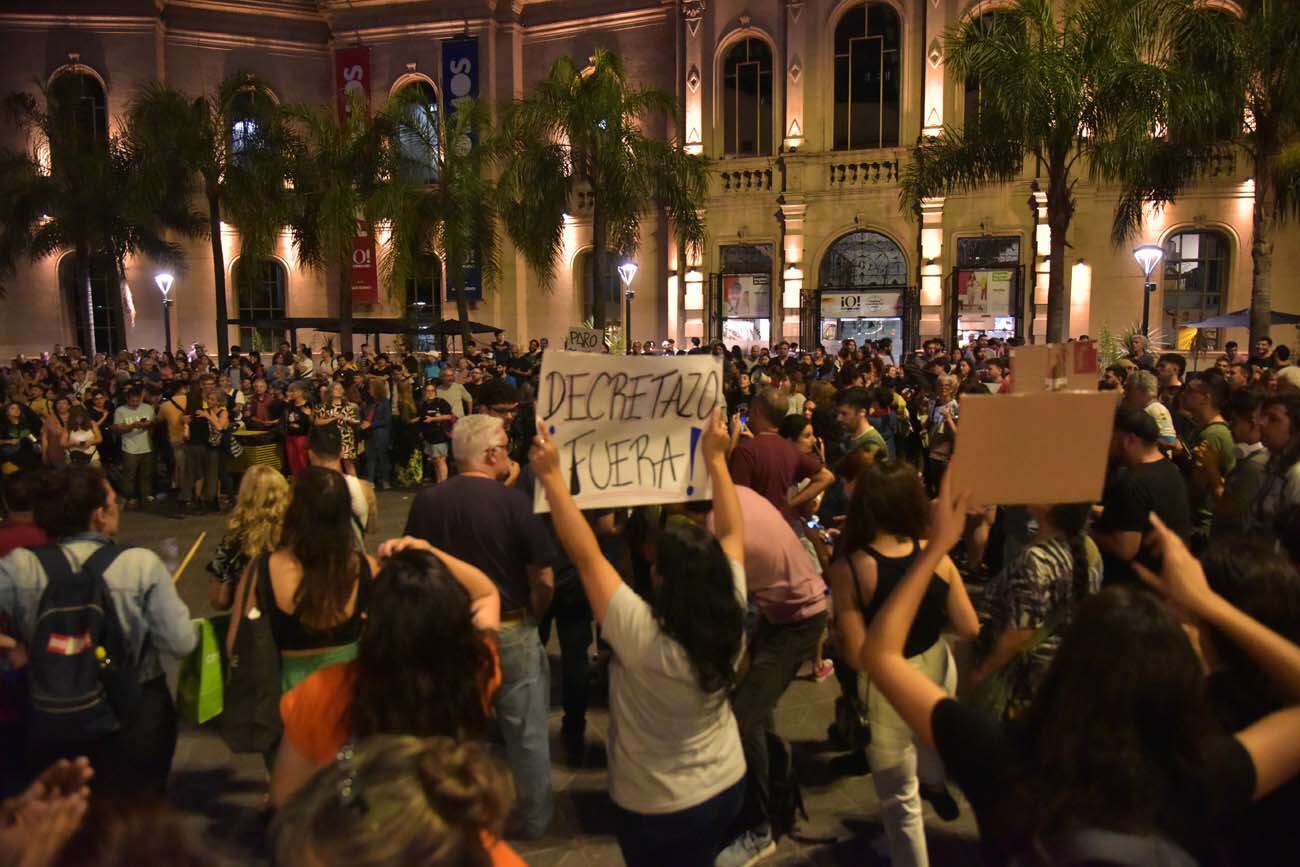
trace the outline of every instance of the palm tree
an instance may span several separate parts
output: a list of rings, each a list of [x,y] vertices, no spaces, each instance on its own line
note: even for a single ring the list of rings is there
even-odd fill
[[[332,106],[299,105],[284,109],[291,128],[287,177],[290,185],[288,222],[299,262],[323,274],[335,270],[338,288],[339,352],[352,350],[352,294],[350,277],[358,219],[368,219],[374,209],[371,200],[384,178],[390,159],[390,143],[394,141],[396,128],[391,112],[370,113],[362,97],[356,97],[346,118],[340,120]]]
[[[1184,30],[1197,15],[1192,0],[1079,0],[1058,13],[1054,0],[1017,0],[987,16],[973,17],[945,34],[947,67],[958,79],[978,78],[983,100],[978,116],[966,118],[962,130],[947,125],[941,137],[923,139],[901,182],[903,210],[913,214],[922,199],[1017,181],[1031,157],[1045,179],[1047,218],[1051,230],[1047,340],[1058,343],[1066,337],[1065,268],[1067,237],[1076,204],[1074,190],[1080,178],[1111,182],[1127,176],[1134,157],[1158,131],[1170,125],[1170,106],[1208,96],[1208,86],[1189,70],[1170,62]]]
[[[48,161],[35,153],[6,153],[0,160],[0,174],[6,194],[0,213],[0,264],[11,269],[22,256],[36,261],[66,250],[72,250],[74,286],[83,287],[89,353],[97,352],[91,282],[92,259],[105,256],[114,263],[121,287],[125,285],[125,261],[130,255],[143,254],[176,268],[181,264],[180,248],[163,237],[167,227],[193,231],[193,222],[185,207],[162,200],[157,189],[140,181],[144,157],[125,136],[94,130],[86,123],[75,93],[60,86],[60,78],[44,91],[44,108],[28,93],[12,94],[5,102],[9,114],[28,134],[29,140],[47,149]]]
[[[267,84],[250,73],[238,72],[225,79],[215,92],[192,97],[157,82],[143,86],[135,95],[128,111],[128,135],[138,150],[149,158],[142,174],[170,201],[188,202],[197,194],[206,203],[206,233],[211,243],[216,309],[218,358],[228,356],[228,296],[221,228],[223,221],[232,224],[240,234],[241,248],[235,276],[237,281],[256,279],[258,267],[272,252],[285,217],[284,192],[285,162],[276,105]]]
[[[605,306],[610,276],[608,251],[631,256],[638,246],[641,218],[653,209],[661,209],[673,225],[682,248],[703,243],[706,229],[699,211],[707,190],[708,162],[701,156],[687,154],[678,141],[664,141],[646,136],[645,126],[676,116],[675,100],[663,91],[630,85],[620,56],[599,48],[585,70],[567,56],[559,58],[531,95],[511,105],[502,129],[503,172],[498,183],[506,231],[545,285],[550,285],[562,244],[564,215],[573,194],[584,184],[593,194],[592,232],[595,280],[593,319],[600,328],[608,322]]]
[[[487,105],[474,100],[463,100],[450,118],[420,103],[415,89],[403,89],[386,106],[387,128],[396,132],[385,144],[387,167],[367,206],[371,221],[391,227],[385,254],[381,258],[381,277],[389,295],[397,294],[431,256],[441,255],[456,302],[465,346],[470,340],[468,300],[465,291],[466,266],[476,262],[485,285],[494,284],[499,276],[497,221],[494,186],[486,174],[493,158]],[[473,134],[484,140],[471,146]]]
[[[1200,27],[1190,35],[1184,54],[1217,85],[1216,98],[1174,135],[1151,143],[1125,188],[1112,233],[1117,243],[1127,240],[1141,227],[1143,203],[1162,205],[1176,200],[1210,165],[1240,148],[1250,161],[1254,186],[1250,336],[1252,344],[1271,333],[1273,236],[1280,222],[1300,216],[1300,50],[1300,4],[1283,0],[1240,0],[1241,17],[1225,12],[1203,16]]]

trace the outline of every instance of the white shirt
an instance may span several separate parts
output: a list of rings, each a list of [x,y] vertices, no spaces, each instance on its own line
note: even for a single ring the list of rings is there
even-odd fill
[[[738,782],[747,770],[735,719],[726,692],[702,693],[683,647],[663,633],[648,603],[625,584],[616,591],[609,605],[601,633],[615,651],[610,670],[609,776],[611,798],[621,807],[641,814],[665,814],[701,804]],[[743,564],[730,562],[738,606],[744,606],[746,584]]]
[[[451,405],[453,414],[459,418],[466,416],[466,401],[473,401],[470,394],[463,384],[457,383],[445,386],[440,383],[436,385],[436,396],[447,401]]]
[[[125,432],[121,434],[122,451],[127,454],[147,454],[151,452],[150,429],[145,428]],[[152,421],[155,417],[155,410],[151,405],[142,402],[139,407],[133,409],[128,405],[119,406],[114,412],[113,423],[125,425],[144,420]]]
[[[1177,435],[1170,412],[1160,401],[1154,400],[1145,407],[1145,411],[1156,421],[1159,431],[1159,440],[1166,445],[1171,445],[1175,442]]]

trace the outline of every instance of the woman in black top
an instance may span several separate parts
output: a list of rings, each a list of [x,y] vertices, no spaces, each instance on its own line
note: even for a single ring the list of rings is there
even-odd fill
[[[860,669],[864,639],[874,627],[874,617],[913,565],[922,558],[928,533],[930,506],[915,468],[904,462],[885,460],[868,469],[856,485],[837,558],[827,572],[832,585],[841,658]],[[871,735],[867,756],[883,815],[883,822],[893,864],[925,864],[928,860],[917,780],[917,752],[910,729],[884,695],[870,683],[866,703]],[[978,619],[956,567],[945,555],[932,563],[919,612],[906,637],[903,654],[909,666],[938,690],[955,690],[956,675],[947,646],[939,635],[949,624],[958,635],[973,638],[979,631]],[[930,780],[936,797],[944,797],[941,780]]]
[[[1300,649],[1232,606],[1209,588],[1200,565],[1154,513],[1148,547],[1162,565],[1160,575],[1138,565],[1138,574],[1174,606],[1240,649],[1287,697],[1288,705],[1229,736],[1217,733],[1206,706],[1203,667],[1179,621],[1149,593],[1129,587],[1112,587],[1082,603],[1030,708],[1016,724],[1002,724],[956,702],[907,662],[903,648],[933,571],[962,536],[971,496],[953,496],[946,479],[934,515],[931,543],[881,609],[866,640],[863,658],[872,679],[921,739],[935,747],[977,812],[986,864],[1148,863],[1166,863],[1213,862],[1217,834],[1231,817],[1296,774],[1300,760]],[[1121,860],[1136,849],[1144,853],[1142,860]]]

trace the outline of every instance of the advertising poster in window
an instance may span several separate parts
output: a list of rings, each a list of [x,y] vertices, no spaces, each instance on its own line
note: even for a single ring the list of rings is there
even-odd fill
[[[771,280],[768,274],[743,274],[741,275],[723,275],[722,282],[725,307],[725,319],[770,318],[771,313]]]
[[[352,46],[335,52],[335,86],[339,119],[345,121],[353,109],[353,101],[359,98],[368,109],[371,80],[371,67],[370,48],[363,46]],[[353,304],[377,304],[379,299],[375,244],[370,228],[364,220],[357,219],[350,282]]]
[[[961,315],[966,316],[1005,316],[1011,313],[1011,295],[1015,272],[1011,270],[965,270],[958,273],[958,295]]]

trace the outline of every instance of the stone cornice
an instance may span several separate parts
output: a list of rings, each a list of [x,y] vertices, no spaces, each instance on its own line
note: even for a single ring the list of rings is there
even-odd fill
[[[166,35],[168,44],[184,43],[190,45],[235,49],[240,48],[259,48],[284,53],[314,56],[324,56],[329,54],[329,46],[323,43],[282,40],[262,37],[233,34],[225,34],[176,28],[167,28]]]
[[[103,15],[0,13],[0,28],[24,30],[42,30],[60,27],[72,27],[101,32],[153,32],[159,23],[157,18],[144,16],[107,16]]]
[[[566,21],[522,25],[524,42],[538,42],[566,37],[585,30],[597,29],[610,30],[629,29],[651,25],[669,20],[672,7],[661,6],[578,18]]]
[[[318,23],[325,19],[317,10],[305,8],[302,4],[278,2],[271,0],[263,0],[254,8],[247,3],[236,0],[165,0],[163,6],[213,11],[244,16],[272,17],[306,21]]]

